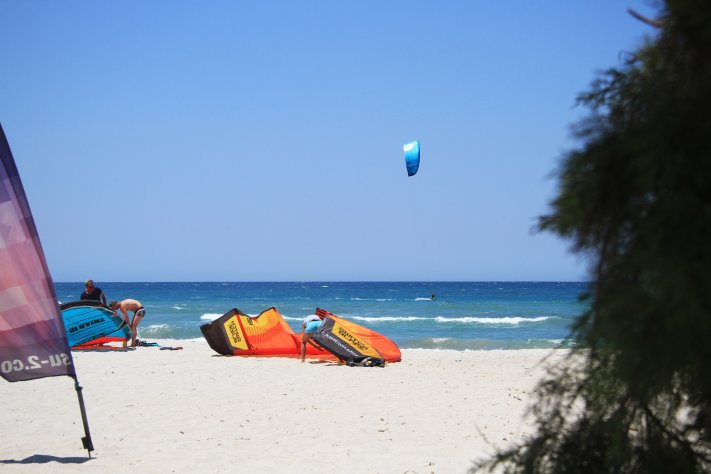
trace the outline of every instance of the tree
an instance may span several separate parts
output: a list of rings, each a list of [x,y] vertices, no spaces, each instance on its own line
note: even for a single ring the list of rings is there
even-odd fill
[[[579,100],[592,112],[573,129],[581,147],[565,154],[557,171],[559,188],[548,215],[539,218],[539,229],[553,232],[571,241],[573,251],[589,257],[591,279],[589,292],[583,296],[589,309],[578,318],[572,332],[577,344],[564,364],[555,369],[537,386],[533,411],[537,432],[528,440],[474,467],[473,471],[498,466],[508,472],[653,472],[678,473],[711,471],[711,3],[707,0],[668,0],[660,7],[658,19],[647,21],[655,35],[617,67],[606,71]]]

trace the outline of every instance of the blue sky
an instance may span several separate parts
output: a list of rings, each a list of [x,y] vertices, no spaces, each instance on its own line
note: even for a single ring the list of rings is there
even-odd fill
[[[54,281],[152,281],[413,280],[578,280],[586,278],[586,262],[568,252],[569,244],[551,235],[532,232],[537,216],[544,214],[557,186],[551,175],[564,151],[574,146],[568,129],[586,110],[574,107],[576,98],[603,69],[619,64],[621,53],[636,48],[650,29],[625,13],[628,6],[653,17],[656,12],[642,1],[349,1],[78,1],[29,1],[0,3],[0,117],[21,174]],[[422,143],[422,162],[417,176],[407,178],[401,145],[416,138]]]

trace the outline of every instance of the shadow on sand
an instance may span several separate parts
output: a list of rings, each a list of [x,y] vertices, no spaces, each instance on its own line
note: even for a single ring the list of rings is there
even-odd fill
[[[7,464],[43,464],[53,462],[57,462],[63,464],[82,464],[94,458],[86,457],[61,457],[46,455],[36,454],[21,460],[7,459],[0,460],[0,465]]]

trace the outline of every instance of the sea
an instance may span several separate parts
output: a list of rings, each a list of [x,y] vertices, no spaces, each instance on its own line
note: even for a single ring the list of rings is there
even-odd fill
[[[402,348],[465,350],[479,350],[571,347],[570,330],[575,319],[586,310],[586,303],[581,302],[579,296],[590,286],[584,282],[107,282],[95,281],[108,300],[137,299],[145,306],[146,314],[138,330],[140,339],[202,339],[200,327],[234,308],[255,316],[273,306],[280,312],[296,332],[300,331],[300,324],[303,318],[314,313],[318,307],[372,329],[390,338]],[[57,296],[61,303],[78,300],[84,288],[83,282],[55,283]]]

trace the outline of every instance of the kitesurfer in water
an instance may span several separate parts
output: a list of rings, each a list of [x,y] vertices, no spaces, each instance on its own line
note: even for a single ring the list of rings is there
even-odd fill
[[[113,300],[108,304],[110,308],[115,311],[120,310],[125,321],[130,324],[130,327],[132,332],[131,347],[136,346],[137,328],[142,319],[145,315],[145,309],[139,301],[134,299],[126,299],[120,302]],[[128,311],[132,311],[134,313],[133,317],[129,323]]]
[[[322,324],[322,320],[316,315],[311,315],[303,319],[302,325],[302,334],[301,357],[301,362],[303,363],[305,359],[306,345],[311,338],[313,333],[314,333],[320,328]]]
[[[80,295],[80,300],[90,300],[102,302],[105,306],[107,303],[106,298],[103,292],[100,288],[96,287],[93,280],[90,279],[85,281],[85,291]]]

